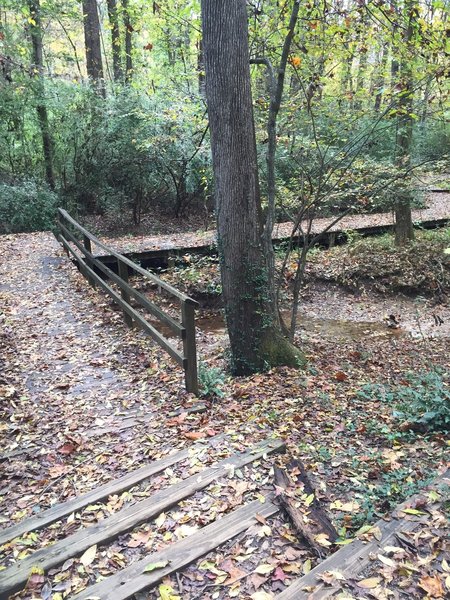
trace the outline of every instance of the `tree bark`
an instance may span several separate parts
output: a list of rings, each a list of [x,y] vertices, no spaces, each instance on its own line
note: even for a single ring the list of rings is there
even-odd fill
[[[380,112],[383,96],[383,88],[385,81],[385,73],[387,61],[388,53],[387,45],[385,42],[382,46],[380,60],[378,66],[378,72],[375,85],[376,93],[374,105],[374,110],[376,114]]]
[[[413,36],[413,28],[416,8],[413,0],[406,0],[405,5],[406,26],[403,37],[405,48],[405,53],[399,66],[399,73],[402,89],[399,95],[398,108],[396,146],[396,162],[399,168],[408,171],[411,165],[411,151],[413,127],[412,113],[413,109],[413,77],[409,53]],[[414,239],[414,231],[412,219],[411,198],[411,192],[407,189],[400,193],[395,203],[395,242],[398,247],[404,245],[410,240]]]
[[[100,25],[96,0],[82,0],[83,17],[86,60],[86,65],[88,77],[92,80],[97,90],[101,95],[105,96],[104,77],[101,50]]]
[[[206,78],[206,96],[210,123],[219,253],[221,266],[221,275],[226,317],[232,356],[232,366],[235,373],[242,375],[260,371],[280,364],[296,366],[303,361],[303,356],[281,333],[271,301],[272,293],[269,282],[267,257],[264,251],[264,230],[260,196],[250,79],[246,0],[202,0],[203,41]]]
[[[125,29],[125,58],[126,62],[125,69],[125,79],[127,83],[131,80],[133,71],[132,46],[132,38],[133,28],[131,22],[129,11],[129,0],[122,0],[123,14],[123,18]]]
[[[113,71],[114,79],[117,83],[122,80],[123,76],[121,61],[121,44],[119,22],[119,18],[116,0],[107,0],[108,16],[110,24],[111,30],[112,59],[113,63]]]
[[[31,18],[30,31],[32,46],[32,73],[36,81],[36,86],[37,104],[36,109],[42,138],[44,161],[45,165],[46,181],[53,190],[55,185],[53,166],[53,146],[50,131],[47,108],[45,102],[45,90],[43,76],[44,76],[43,55],[42,32],[41,25],[40,4],[40,0],[29,0],[28,3]]]

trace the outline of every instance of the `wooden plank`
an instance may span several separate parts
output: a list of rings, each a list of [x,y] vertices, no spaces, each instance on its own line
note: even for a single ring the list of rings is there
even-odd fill
[[[122,299],[120,295],[114,290],[94,271],[88,267],[81,257],[68,243],[62,236],[60,238],[63,245],[77,260],[82,271],[87,279],[90,275],[94,280],[121,308],[127,312],[140,327],[144,331],[151,337],[180,365],[185,366],[185,360],[182,354],[173,346],[151,325],[135,310]]]
[[[197,362],[196,339],[194,307],[188,303],[182,302],[181,310],[182,312],[182,323],[185,329],[186,334],[183,340],[183,350],[187,363],[185,367],[185,386],[187,391],[196,395],[198,395],[199,390],[198,381]]]
[[[340,588],[327,586],[323,581],[318,580],[319,576],[326,571],[338,571],[347,578],[353,578],[369,564],[369,554],[383,553],[383,547],[387,545],[399,545],[395,538],[397,533],[412,531],[423,525],[422,519],[412,520],[405,520],[402,516],[401,510],[413,504],[423,494],[418,494],[399,505],[395,510],[390,521],[380,520],[373,526],[379,528],[381,532],[381,540],[374,539],[370,542],[356,540],[340,549],[313,569],[306,575],[293,583],[280,594],[276,596],[276,600],[307,600],[312,597],[316,600],[332,597]],[[447,480],[450,484],[450,469],[432,483],[429,489],[435,488]],[[302,590],[308,588],[307,592]]]
[[[8,528],[0,531],[0,546],[5,543],[28,532],[38,530],[51,524],[90,504],[98,502],[114,494],[119,494],[124,491],[143,481],[149,477],[162,471],[168,467],[189,457],[193,447],[203,448],[200,442],[199,444],[172,454],[129,473],[122,477],[107,483],[73,499],[56,505],[45,511]]]
[[[283,441],[275,439],[262,441],[258,446],[243,453],[236,454],[199,473],[157,492],[148,498],[121,510],[117,513],[93,525],[57,542],[50,547],[41,549],[10,567],[1,572],[0,587],[0,600],[6,600],[8,596],[24,587],[34,567],[46,571],[61,564],[71,557],[78,556],[90,547],[96,544],[103,544],[132,529],[141,523],[151,519],[163,511],[168,509],[187,497],[204,488],[218,478],[227,474],[230,468],[239,468],[271,453],[284,450],[285,446]]]
[[[81,233],[89,238],[95,244],[116,258],[120,258],[123,262],[134,270],[163,288],[174,296],[180,299],[190,303],[195,306],[198,306],[198,303],[159,278],[144,269],[132,261],[101,242],[97,237],[92,234],[71,217],[64,209],[58,208],[58,212],[65,220],[73,225]]]
[[[247,529],[256,522],[254,516],[259,515],[265,518],[269,518],[278,512],[278,507],[272,503],[273,496],[269,495],[264,503],[257,500],[232,512],[184,539],[171,545],[166,549],[150,555],[76,595],[72,600],[84,600],[95,598],[102,600],[125,600],[137,593],[145,590],[156,584],[165,577],[178,571]],[[168,561],[168,565],[164,568],[147,573],[143,573],[146,566],[161,561]]]

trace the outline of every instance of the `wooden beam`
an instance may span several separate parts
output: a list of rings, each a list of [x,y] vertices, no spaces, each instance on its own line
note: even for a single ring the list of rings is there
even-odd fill
[[[133,308],[124,301],[118,293],[114,290],[94,271],[88,267],[81,257],[68,243],[62,236],[61,241],[63,245],[77,260],[83,273],[87,278],[90,276],[123,310],[127,312],[138,325],[144,331],[151,337],[179,364],[185,367],[185,361],[184,356],[151,325]]]
[[[47,571],[58,566],[68,559],[79,555],[95,544],[103,544],[132,529],[141,523],[151,519],[163,511],[167,510],[189,496],[206,487],[218,478],[227,474],[230,468],[239,468],[261,458],[267,454],[285,450],[285,443],[278,439],[263,441],[257,446],[239,454],[235,454],[228,458],[221,461],[216,465],[157,492],[148,498],[121,510],[107,518],[85,529],[80,530],[67,538],[61,540],[49,547],[41,549],[1,572],[0,585],[0,600],[6,600],[10,595],[23,588],[34,567]]]
[[[277,513],[279,509],[271,502],[274,496],[270,495],[263,504],[258,499],[232,512],[184,539],[171,545],[167,549],[150,555],[87,589],[74,597],[73,600],[86,600],[94,598],[101,600],[125,600],[137,593],[146,590],[159,582],[165,577],[178,571],[247,529],[256,522],[255,515],[268,518]],[[148,573],[143,573],[146,565],[167,561],[167,566]]]
[[[86,261],[89,267],[93,268],[94,266],[104,273],[107,277],[113,281],[124,291],[133,297],[141,306],[166,325],[179,337],[184,339],[185,335],[185,330],[183,326],[173,318],[166,314],[155,304],[148,299],[142,293],[135,289],[119,275],[118,275],[98,259],[94,257],[92,253],[89,253],[70,231],[64,225],[60,223],[60,227],[65,235],[86,257]],[[128,268],[123,262],[119,261],[119,266]]]
[[[168,467],[189,457],[193,448],[201,448],[203,444],[199,443],[199,445],[179,451],[129,473],[122,477],[107,483],[73,499],[56,505],[45,511],[8,528],[0,531],[0,546],[13,539],[21,536],[28,532],[41,529],[77,511],[90,504],[94,504],[114,494],[119,494],[148,478],[164,470]],[[217,439],[217,436],[209,439]]]
[[[347,578],[354,578],[370,564],[370,555],[383,554],[383,548],[387,545],[398,545],[395,535],[401,532],[411,532],[423,525],[423,519],[419,518],[406,520],[401,510],[414,504],[426,491],[410,498],[398,506],[395,510],[390,521],[381,519],[373,526],[379,528],[381,535],[369,542],[356,540],[340,549],[324,561],[319,564],[306,575],[296,581],[280,594],[276,596],[276,600],[307,600],[311,598],[318,600],[330,597],[342,590],[338,582],[338,587],[328,586],[318,578],[326,571],[337,571]],[[443,484],[450,484],[450,469],[434,481],[428,489],[434,489]]]

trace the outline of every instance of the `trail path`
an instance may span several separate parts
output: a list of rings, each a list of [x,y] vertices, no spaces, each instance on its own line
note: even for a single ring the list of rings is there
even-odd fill
[[[146,421],[145,416],[160,411],[166,413],[193,402],[182,394],[182,374],[169,360],[165,360],[153,342],[136,331],[130,331],[123,325],[121,313],[113,310],[108,299],[90,288],[63,253],[55,238],[49,232],[0,237],[0,304],[1,334],[0,395],[7,400],[1,406],[2,456],[18,456],[5,466],[1,487],[4,502],[8,498],[2,518],[9,516],[15,500],[20,499],[23,506],[34,492],[44,493],[43,503],[50,502],[59,478],[83,461],[70,483],[79,493],[87,482],[90,486],[159,451],[157,444],[170,445],[170,436],[164,440]],[[135,427],[118,432],[117,425],[131,415],[138,415]],[[113,434],[103,434],[100,441],[97,432],[110,428]],[[148,441],[153,434],[153,444]]]
[[[349,340],[332,348],[322,339],[307,342],[312,369],[306,374],[285,368],[224,383],[224,399],[206,402],[206,413],[186,413],[197,401],[183,391],[182,372],[142,333],[125,328],[121,315],[100,292],[89,287],[49,232],[0,237],[0,529],[11,526],[123,475],[205,438],[209,442],[183,461],[121,495],[117,494],[74,513],[36,534],[25,535],[0,546],[0,568],[34,564],[31,553],[67,539],[82,539],[81,529],[98,524],[123,510],[132,512],[142,499],[151,505],[151,496],[174,484],[183,487],[182,479],[199,482],[199,472],[222,461],[226,467],[228,458],[273,433],[286,440],[290,454],[303,460],[315,481],[318,497],[337,524],[341,518],[351,526],[353,517],[365,519],[362,506],[368,487],[382,490],[387,475],[402,473],[412,483],[423,480],[446,465],[446,444],[443,436],[404,438],[398,448],[380,428],[380,415],[384,430],[394,433],[398,425],[388,407],[380,408],[380,399],[358,398],[356,392],[363,383],[410,370],[423,369],[424,363],[446,361],[445,340],[379,339]],[[111,542],[85,551],[96,555],[72,558],[53,570],[29,578],[34,589],[21,592],[19,598],[49,597],[48,591],[70,597],[97,581],[141,560],[225,515],[242,503],[261,502],[261,493],[274,490],[271,462],[263,459],[222,476],[189,500],[169,509],[161,520],[142,524]],[[257,521],[250,529],[162,583],[184,599],[247,597],[265,589],[272,598],[318,560],[282,514]],[[443,589],[450,558],[442,552],[448,531],[443,514],[445,496],[439,497],[430,519],[422,524],[421,540],[411,549],[407,559],[416,565],[407,590],[433,585]],[[382,565],[375,570],[381,587],[402,585],[397,573],[393,583]],[[384,496],[373,500],[380,514],[387,512]],[[162,597],[157,590],[135,596],[140,600]],[[430,562],[418,560],[421,551],[430,556]],[[353,513],[344,512],[350,501]],[[220,339],[213,352],[220,353]]]
[[[179,250],[194,251],[198,248],[214,245],[217,239],[215,230],[181,233],[177,232],[171,235],[158,236],[138,235],[106,238],[102,235],[102,241],[117,251],[124,253],[135,253],[162,250]],[[349,230],[360,231],[375,228],[387,228],[393,226],[394,218],[392,212],[365,215],[353,215],[345,217],[330,229],[330,232],[341,232]],[[413,211],[413,222],[432,222],[450,218],[450,193],[442,191],[443,192],[429,192],[425,198],[426,208]],[[278,240],[289,238],[293,225],[289,222],[275,224],[273,239]],[[335,218],[321,218],[314,221],[311,232],[313,234],[319,234],[333,222]]]

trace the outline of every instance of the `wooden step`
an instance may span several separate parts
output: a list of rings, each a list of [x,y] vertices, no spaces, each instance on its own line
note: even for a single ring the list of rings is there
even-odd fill
[[[39,530],[89,505],[94,504],[115,494],[119,494],[150,477],[163,471],[170,466],[189,457],[193,447],[169,455],[161,459],[127,474],[120,478],[107,483],[88,492],[64,503],[58,504],[45,511],[8,528],[0,531],[0,546],[15,538],[23,535],[28,532]],[[198,448],[202,447],[199,443]]]
[[[420,527],[425,519],[417,518],[406,520],[402,509],[412,506],[424,494],[418,494],[399,505],[392,514],[392,520],[388,521],[381,519],[373,526],[379,528],[381,533],[380,539],[373,538],[370,542],[357,540],[343,547],[318,565],[307,574],[293,583],[285,590],[276,596],[276,600],[307,600],[311,598],[318,600],[331,597],[336,593],[344,591],[341,587],[329,587],[319,578],[325,571],[337,571],[347,579],[355,579],[370,563],[370,555],[383,554],[383,548],[388,545],[398,546],[395,536],[400,532],[411,532]],[[444,484],[450,484],[450,469],[438,477],[428,489],[435,489]]]
[[[159,582],[165,577],[178,571],[247,529],[256,522],[255,515],[267,518],[278,512],[278,507],[272,503],[273,495],[269,495],[264,503],[258,500],[252,502],[238,509],[203,528],[197,532],[161,551],[150,555],[87,589],[72,598],[75,600],[86,600],[94,598],[101,600],[124,600],[131,597],[135,594],[146,590]],[[145,566],[167,560],[167,566],[149,573],[144,573]]]
[[[68,559],[79,555],[95,544],[103,544],[132,529],[141,523],[151,519],[196,492],[206,487],[216,479],[227,474],[230,468],[237,468],[242,467],[268,454],[285,450],[285,443],[278,439],[268,439],[243,453],[235,454],[211,467],[204,470],[154,494],[148,498],[121,510],[107,518],[87,528],[81,530],[68,537],[57,542],[50,547],[41,549],[19,562],[1,572],[0,587],[0,600],[6,600],[8,596],[24,587],[34,567],[46,571],[58,566]]]

